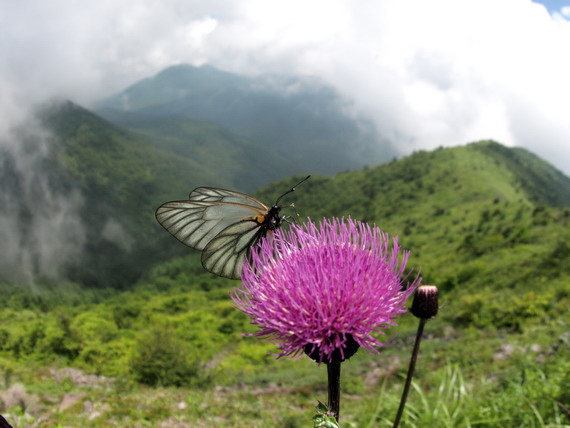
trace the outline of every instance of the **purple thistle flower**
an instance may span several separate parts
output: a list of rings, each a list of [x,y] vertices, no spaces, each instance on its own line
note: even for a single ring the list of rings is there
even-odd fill
[[[277,230],[271,239],[263,239],[244,266],[241,288],[234,290],[231,297],[238,308],[250,317],[252,324],[261,327],[254,335],[270,338],[281,350],[278,356],[298,357],[304,351],[320,362],[349,358],[359,346],[375,354],[383,344],[370,334],[394,326],[398,315],[405,312],[405,302],[422,280],[419,276],[405,286],[406,276],[404,272],[409,253],[405,251],[401,252],[396,237],[390,250],[388,236],[379,229],[358,221],[332,218],[316,224],[310,221],[301,226],[293,224],[289,231]],[[351,343],[357,348],[351,352]]]

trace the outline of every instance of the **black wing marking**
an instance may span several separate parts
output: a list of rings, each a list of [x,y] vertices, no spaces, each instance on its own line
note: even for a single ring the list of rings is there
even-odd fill
[[[245,258],[250,253],[251,249],[267,232],[266,227],[252,220],[246,220],[231,225],[222,231],[207,245],[202,254],[202,264],[205,269],[215,274],[233,279],[240,279]]]

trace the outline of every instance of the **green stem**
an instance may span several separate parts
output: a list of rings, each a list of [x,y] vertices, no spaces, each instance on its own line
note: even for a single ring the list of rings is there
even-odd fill
[[[328,385],[328,408],[331,413],[332,411],[338,423],[339,422],[340,402],[340,386],[341,364],[340,362],[333,362],[327,363]]]
[[[392,428],[397,428],[399,425],[402,416],[409,391],[415,367],[417,356],[419,352],[420,343],[424,328],[427,319],[423,318],[420,318],[414,346],[411,357],[406,380],[402,396],[397,414]]]

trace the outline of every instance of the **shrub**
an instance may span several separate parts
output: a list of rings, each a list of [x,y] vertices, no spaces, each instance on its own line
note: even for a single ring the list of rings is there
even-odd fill
[[[198,374],[198,364],[189,357],[190,353],[189,345],[178,337],[173,329],[166,325],[157,325],[140,335],[136,343],[129,362],[130,370],[136,380],[149,385],[174,386],[179,386],[187,384]]]

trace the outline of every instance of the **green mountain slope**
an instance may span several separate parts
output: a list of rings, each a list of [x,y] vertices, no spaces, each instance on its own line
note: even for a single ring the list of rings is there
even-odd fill
[[[274,174],[272,180],[306,170],[327,174],[359,167],[365,164],[376,164],[393,156],[394,151],[379,135],[370,121],[354,117],[349,113],[350,107],[336,92],[316,79],[308,78],[266,75],[252,78],[221,71],[210,66],[194,67],[187,65],[179,65],[168,68],[155,76],[136,83],[121,93],[99,104],[97,112],[113,122],[136,129],[147,119],[155,116],[157,127],[163,119],[198,118],[214,122],[242,136],[282,158],[287,174],[280,175]],[[146,123],[145,132],[153,131],[153,127]],[[146,118],[135,123],[132,117]],[[153,137],[160,138],[161,134],[155,130]],[[243,165],[244,170],[257,165]]]
[[[476,148],[486,153],[491,157],[495,158],[498,165],[510,171],[517,188],[523,189],[529,200],[538,204],[553,206],[570,206],[570,179],[550,164],[527,150],[520,148],[508,148],[499,144],[487,143],[489,144],[479,144]]]
[[[211,186],[231,188],[249,192],[268,182],[287,175],[292,171],[303,171],[294,165],[292,160],[260,144],[255,143],[227,129],[209,121],[184,117],[168,116],[164,117],[126,112],[121,114],[121,127],[129,129],[131,134],[163,151],[172,153],[200,166],[195,172],[201,183],[207,183]],[[201,173],[208,170],[208,174]]]
[[[401,244],[412,251],[411,264],[422,269],[422,276],[448,290],[457,286],[503,290],[510,287],[534,288],[539,283],[552,280],[558,283],[557,274],[569,271],[570,250],[570,208],[570,179],[526,150],[507,148],[494,142],[482,142],[461,147],[416,153],[406,158],[371,169],[341,174],[334,177],[314,177],[298,188],[291,198],[301,213],[314,219],[333,216],[346,216],[375,223],[392,236],[399,235]],[[275,184],[259,193],[262,200],[271,201],[292,183],[292,179]],[[545,266],[551,266],[546,275]]]
[[[191,157],[181,157],[159,149],[110,124],[87,110],[70,102],[62,102],[45,108],[40,114],[43,124],[51,133],[51,156],[53,167],[66,185],[78,187],[83,200],[80,212],[80,220],[86,232],[86,255],[69,273],[71,277],[86,283],[99,285],[126,284],[133,281],[148,264],[150,260],[160,260],[172,253],[160,252],[160,244],[165,237],[154,219],[154,211],[158,205],[168,199],[183,198],[195,184],[210,180],[222,184],[232,181],[223,172],[213,171]]]
[[[497,426],[513,428],[523,426],[566,426],[570,420],[564,406],[568,401],[570,348],[568,338],[570,292],[570,192],[569,179],[527,151],[510,149],[493,142],[482,142],[460,147],[418,153],[378,167],[329,177],[313,176],[283,202],[294,202],[301,215],[315,218],[345,215],[377,224],[412,252],[408,265],[421,272],[425,282],[440,286],[440,308],[437,317],[427,324],[415,376],[417,387],[410,395],[406,420],[421,426]],[[223,426],[241,426],[306,425],[312,404],[326,395],[326,371],[305,357],[292,361],[272,358],[275,346],[246,334],[255,331],[249,320],[234,308],[227,294],[239,283],[205,273],[195,252],[187,251],[189,255],[154,265],[139,282],[124,292],[93,290],[87,292],[68,282],[34,293],[0,285],[5,304],[0,309],[0,367],[32,391],[41,391],[46,406],[33,415],[53,423],[87,426],[94,423],[86,419],[83,405],[64,411],[53,411],[69,392],[81,392],[97,408],[107,409],[96,420],[102,426],[148,424],[171,426],[173,415],[191,427],[210,422]],[[359,352],[343,365],[344,414],[360,427],[390,420],[396,409],[418,320],[407,314],[388,335],[398,334],[377,356]],[[46,374],[45,364],[71,366],[100,375],[113,376],[119,381],[106,387],[64,384]],[[271,203],[301,177],[291,177],[257,192],[261,200]],[[160,244],[162,254],[181,246],[163,230],[168,239]],[[127,140],[113,144],[133,156]],[[113,199],[113,195],[102,194],[97,203]],[[147,238],[156,243],[160,237],[153,235]],[[110,131],[109,139],[120,138]]]
[[[426,218],[432,221],[444,211],[449,211],[465,205],[507,202],[529,205],[538,204],[565,207],[570,205],[570,179],[549,164],[526,150],[506,147],[492,141],[486,141],[448,149],[441,148],[430,152],[420,151],[400,160],[394,160],[381,166],[340,174],[329,178],[320,176],[311,178],[294,194],[299,206],[302,202],[313,216],[334,215],[348,215],[368,221],[392,222],[396,225],[406,223],[410,217],[421,217],[427,214]],[[276,183],[258,193],[263,197],[271,200],[294,179],[290,179],[282,183]]]
[[[43,125],[51,134],[51,175],[59,177],[57,187],[78,188],[82,198],[79,220],[85,232],[85,255],[66,272],[71,278],[84,283],[101,286],[130,284],[144,270],[153,264],[183,251],[183,245],[169,246],[170,238],[157,223],[154,217],[156,207],[169,200],[185,199],[193,188],[204,185],[247,191],[267,182],[272,176],[284,174],[281,158],[262,147],[257,146],[210,122],[183,118],[143,119],[137,132],[128,131],[109,122],[76,104],[67,101],[46,106],[40,114]],[[148,126],[161,135],[156,139],[152,132],[147,132]]]
[[[570,180],[527,151],[507,148],[489,141],[454,148],[423,152],[374,168],[327,177],[314,176],[285,198],[305,217],[343,216],[374,222],[412,252],[408,266],[421,270],[424,281],[440,287],[440,310],[427,325],[405,420],[420,426],[567,426],[570,416],[564,409],[569,397],[570,349],[568,337],[570,292]],[[67,283],[34,293],[0,285],[5,302],[0,309],[0,367],[32,391],[41,391],[46,405],[33,415],[53,423],[87,426],[94,423],[86,419],[83,405],[64,411],[53,411],[69,392],[81,392],[97,408],[107,409],[96,420],[102,426],[148,424],[171,426],[173,414],[190,427],[212,422],[221,426],[306,425],[312,404],[326,395],[326,370],[303,357],[294,361],[273,359],[274,346],[244,333],[256,331],[247,318],[233,307],[227,294],[239,283],[205,273],[195,252],[188,250],[188,256],[159,263],[126,292],[87,292]],[[396,410],[418,320],[408,313],[388,335],[398,334],[377,356],[359,352],[343,365],[344,413],[357,427],[389,422]],[[119,379],[108,387],[64,384],[46,374],[45,364],[68,366]],[[261,200],[271,203],[301,177],[290,177],[257,192]],[[163,230],[168,239],[161,244],[161,252],[168,253],[181,246]],[[125,139],[122,150],[133,155]],[[99,204],[114,196],[96,197]],[[156,243],[158,236],[147,237]]]

